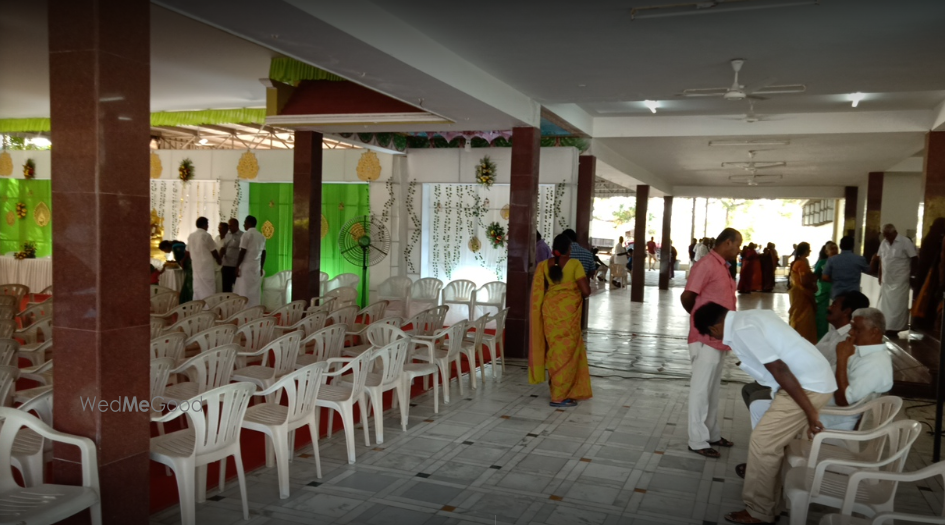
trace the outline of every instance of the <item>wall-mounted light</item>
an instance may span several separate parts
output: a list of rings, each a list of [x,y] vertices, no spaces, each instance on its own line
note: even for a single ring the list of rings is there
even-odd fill
[[[857,92],[850,95],[850,98],[852,102],[852,107],[856,108],[858,105],[860,101],[864,99],[864,95],[861,93]]]
[[[659,102],[657,101],[646,100],[645,99],[644,104],[651,112],[655,114],[657,109],[659,106]]]
[[[721,146],[765,146],[790,145],[790,140],[774,140],[760,139],[758,140],[725,140],[711,141],[707,144],[714,147]]]
[[[205,145],[209,142],[208,139],[204,138],[201,138],[198,142],[199,145]]]

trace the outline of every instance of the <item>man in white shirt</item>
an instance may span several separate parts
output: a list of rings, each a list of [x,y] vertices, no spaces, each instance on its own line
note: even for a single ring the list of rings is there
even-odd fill
[[[726,520],[736,523],[773,523],[780,498],[779,473],[786,445],[806,428],[808,437],[820,432],[825,428],[819,419],[819,410],[828,403],[837,388],[837,383],[826,359],[815,347],[802,337],[773,311],[763,310],[730,311],[715,303],[707,303],[695,312],[695,325],[700,333],[720,340],[730,348],[741,361],[740,367],[763,386],[770,387],[775,394],[771,406],[752,433],[742,496],[747,509],[726,515]]]
[[[694,250],[694,262],[697,262],[703,257],[709,253],[709,249],[706,244],[706,240],[704,237],[696,246]]]
[[[880,295],[876,306],[885,316],[887,328],[893,335],[907,328],[909,312],[910,277],[914,271],[917,260],[917,253],[914,245],[911,240],[898,234],[894,225],[886,224],[883,228],[883,235],[884,239],[880,246],[877,254],[873,259],[873,264],[878,266],[878,270],[880,286]]]
[[[222,293],[222,262],[224,255],[224,251],[223,249],[226,235],[228,231],[228,225],[224,222],[220,222],[218,225],[218,235],[213,238],[217,250],[221,258],[221,262],[215,265],[215,287],[216,293]]]
[[[188,236],[187,245],[192,261],[193,285],[193,300],[202,300],[216,293],[215,268],[220,261],[220,257],[212,237],[207,231],[209,223],[207,217],[199,217],[196,222],[197,230]]]
[[[855,404],[862,400],[886,393],[893,387],[893,369],[892,360],[884,342],[885,320],[882,312],[875,308],[862,308],[854,311],[849,338],[836,346],[836,376],[838,387],[829,405],[841,407]],[[841,430],[853,430],[860,418],[856,416],[842,416],[824,415],[822,420],[827,428]]]
[[[248,298],[247,308],[260,304],[261,284],[266,255],[266,239],[256,228],[257,220],[254,216],[248,215],[244,222],[245,233],[241,236],[237,266],[237,277],[234,292]]]
[[[232,217],[228,222],[228,227],[229,231],[224,239],[224,247],[221,256],[223,260],[221,271],[222,277],[222,291],[225,293],[233,293],[236,279],[240,248],[240,243],[243,233],[239,228],[239,221]]]
[[[827,334],[817,343],[816,347],[831,365],[831,369],[836,371],[837,355],[836,351],[837,345],[846,340],[852,327],[851,322],[855,311],[869,307],[869,298],[857,291],[848,291],[837,296],[828,308],[827,320],[830,326]],[[752,428],[754,429],[771,404],[771,390],[756,383],[744,385],[742,392],[742,397],[750,411]],[[822,419],[826,428],[837,429],[826,421]]]

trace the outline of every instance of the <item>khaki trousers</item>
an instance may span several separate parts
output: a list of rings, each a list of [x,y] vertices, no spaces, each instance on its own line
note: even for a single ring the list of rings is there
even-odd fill
[[[808,427],[807,416],[792,398],[783,390],[779,390],[768,409],[752,433],[750,443],[742,496],[750,516],[765,522],[774,522],[776,510],[781,499],[781,481],[780,470],[785,452],[785,447],[800,433],[806,434]],[[827,404],[832,395],[805,391],[804,392],[812,404],[818,411]]]

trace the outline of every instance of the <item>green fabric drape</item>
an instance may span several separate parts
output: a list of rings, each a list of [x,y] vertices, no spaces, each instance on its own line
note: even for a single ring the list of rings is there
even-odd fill
[[[151,113],[150,122],[152,126],[183,126],[187,125],[198,126],[203,124],[264,123],[267,111],[263,108],[238,108],[236,109],[215,109],[192,111],[159,112]],[[51,127],[51,120],[47,118],[23,118],[19,119],[0,119],[0,133],[31,132],[49,132]]]
[[[51,201],[51,180],[0,179],[0,193],[2,204],[0,216],[0,253],[20,252],[24,243],[33,242],[36,246],[36,256],[41,257],[51,255],[52,248]],[[35,209],[42,202],[50,211],[50,221],[45,227],[40,227],[35,221]],[[17,203],[24,203],[27,208],[27,216],[21,220],[16,214]],[[11,211],[14,215],[14,221],[12,225],[8,224],[7,217]]]
[[[292,269],[292,232],[293,210],[293,185],[286,183],[250,183],[249,213],[257,218],[257,230],[264,233],[264,226],[267,221],[273,225],[274,229],[273,236],[266,242],[266,255],[265,272],[267,276],[272,276],[279,272]]]
[[[281,57],[271,59],[269,78],[286,84],[297,85],[300,80],[315,80],[346,81],[343,77],[338,76],[320,69],[314,66],[301,62],[291,58]]]
[[[50,131],[50,118],[17,118],[15,119],[0,119],[0,133],[31,132],[46,132]]]
[[[274,234],[267,242],[267,259],[265,267],[266,275],[274,275],[277,271],[292,270],[293,185],[289,183],[249,183],[249,212],[258,219],[257,229],[262,232],[266,221],[272,222]],[[363,278],[361,265],[348,263],[338,251],[338,239],[342,226],[353,217],[371,214],[368,184],[322,184],[322,212],[328,223],[328,233],[321,240],[321,269],[332,278],[342,273],[353,273]],[[364,305],[366,287],[359,285],[358,291]],[[320,236],[320,224],[311,233],[315,236]]]

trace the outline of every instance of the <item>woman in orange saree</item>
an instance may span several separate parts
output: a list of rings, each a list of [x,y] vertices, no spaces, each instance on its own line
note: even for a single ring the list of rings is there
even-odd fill
[[[560,234],[554,240],[552,258],[538,264],[533,282],[530,319],[529,382],[533,384],[545,383],[547,370],[551,401],[550,405],[554,407],[573,407],[578,401],[592,397],[592,393],[585,346],[582,335],[581,322],[583,299],[591,293],[582,265],[579,261],[570,259],[570,238]]]
[[[811,268],[807,259],[811,251],[809,243],[804,242],[797,245],[795,260],[791,263],[789,297],[790,301],[789,318],[790,325],[803,337],[813,344],[818,342],[817,334],[815,294],[817,290],[816,277]]]

